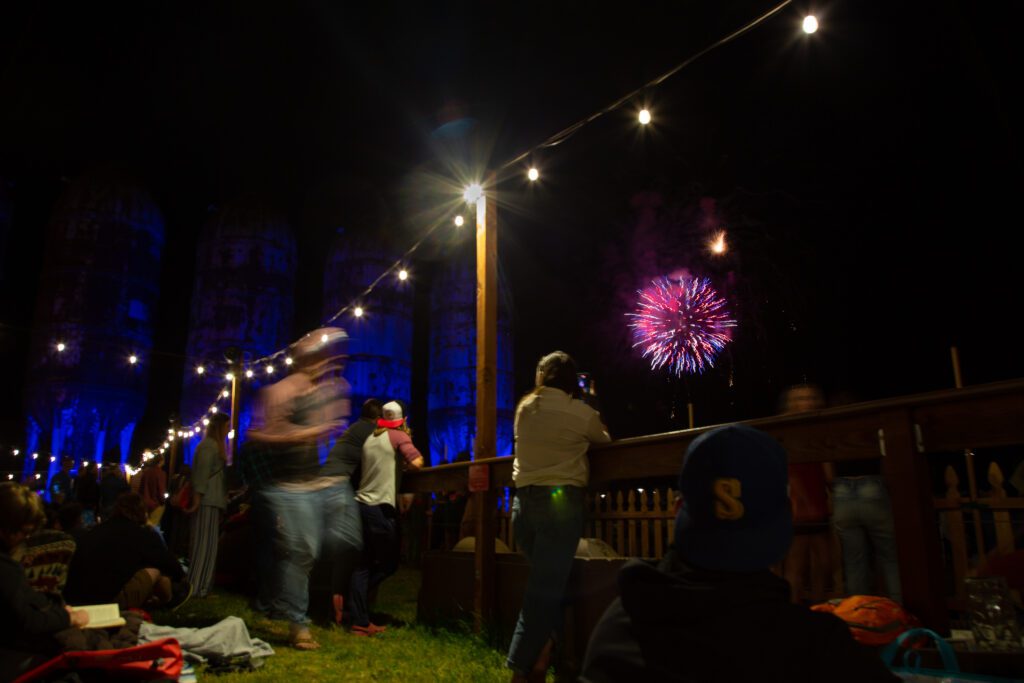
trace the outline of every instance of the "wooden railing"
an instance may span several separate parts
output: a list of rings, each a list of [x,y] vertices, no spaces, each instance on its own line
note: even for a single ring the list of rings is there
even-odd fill
[[[781,441],[792,462],[834,462],[843,460],[880,459],[892,500],[899,562],[906,606],[927,624],[943,629],[948,621],[946,585],[936,507],[948,526],[956,527],[956,497],[934,502],[927,459],[929,455],[962,451],[966,449],[1024,444],[1024,379],[870,402],[799,414],[746,421]],[[621,440],[590,450],[590,492],[600,492],[623,483],[649,482],[677,476],[685,449],[693,439],[713,427],[708,427]],[[508,456],[428,468],[403,478],[404,492],[468,491],[469,467],[486,466],[489,491],[473,494],[479,509],[492,510],[491,527],[497,535],[498,491],[511,485],[512,458]],[[975,501],[992,509],[1004,550],[1012,533],[1007,510],[1024,507],[1024,500],[1008,499],[993,487],[993,496]],[[963,594],[962,579],[971,570],[964,555],[953,559],[958,596]],[[477,544],[478,561],[494,549],[488,544]],[[492,564],[485,561],[478,563],[485,573]],[[644,554],[643,545],[633,547],[637,555]]]

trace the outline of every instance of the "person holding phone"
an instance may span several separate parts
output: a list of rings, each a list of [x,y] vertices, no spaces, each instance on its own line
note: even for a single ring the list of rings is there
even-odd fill
[[[611,438],[598,412],[578,398],[581,394],[576,364],[566,352],[556,351],[540,359],[536,372],[536,387],[521,400],[516,410],[514,426],[515,449],[513,477],[517,489],[513,503],[512,520],[518,545],[530,563],[530,571],[522,606],[507,657],[507,664],[514,672],[513,681],[524,681],[543,676],[548,666],[561,623],[563,596],[577,547],[583,531],[585,494],[589,478],[588,450],[593,443],[608,443]]]

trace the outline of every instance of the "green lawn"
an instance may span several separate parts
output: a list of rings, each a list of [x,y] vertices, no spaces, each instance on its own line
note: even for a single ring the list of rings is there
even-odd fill
[[[198,671],[199,680],[214,680],[218,683],[278,681],[301,681],[305,683],[346,680],[398,681],[509,681],[510,671],[504,667],[504,655],[467,631],[432,629],[415,624],[416,600],[420,579],[418,571],[403,568],[381,586],[375,612],[387,613],[407,626],[390,626],[388,631],[374,638],[355,637],[335,626],[314,625],[311,630],[322,646],[318,652],[298,652],[287,645],[287,623],[268,620],[249,609],[247,597],[221,592],[202,600],[191,600],[176,613],[158,612],[153,615],[155,622],[175,626],[206,627],[229,615],[241,617],[246,623],[251,634],[270,643],[276,652],[257,672],[214,675]]]

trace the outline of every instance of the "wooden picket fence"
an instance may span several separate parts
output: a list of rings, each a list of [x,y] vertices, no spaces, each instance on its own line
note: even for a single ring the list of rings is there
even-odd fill
[[[952,465],[946,466],[944,474],[945,494],[933,501],[940,519],[940,532],[944,541],[945,565],[952,574],[952,593],[949,597],[949,606],[962,610],[966,602],[966,579],[977,574],[981,564],[990,557],[1009,554],[1017,550],[1017,536],[1010,513],[1015,510],[1024,510],[1024,497],[1008,496],[1005,487],[1005,476],[998,463],[992,461],[987,468],[986,477],[989,489],[982,496],[974,482],[963,482],[957,469]],[[972,468],[971,458],[967,457],[967,466]],[[964,496],[965,483],[967,492]]]

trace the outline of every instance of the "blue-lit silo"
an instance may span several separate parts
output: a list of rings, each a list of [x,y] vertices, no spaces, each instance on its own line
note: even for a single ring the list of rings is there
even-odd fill
[[[357,413],[364,400],[371,397],[383,400],[398,399],[409,403],[411,394],[413,279],[400,280],[397,271],[386,274],[367,297],[360,296],[373,282],[396,263],[399,255],[385,246],[346,234],[340,229],[331,248],[326,267],[324,282],[324,320],[328,319],[347,304],[357,304],[365,310],[364,316],[356,318],[350,310],[330,324],[345,328],[349,335],[348,358],[344,375],[351,386],[352,413]],[[425,423],[425,406],[410,406],[410,424]]]
[[[434,464],[445,458],[452,462],[461,451],[468,451],[472,456],[475,437],[476,352],[476,274],[472,251],[462,249],[459,254],[440,266],[433,282],[431,302],[429,392],[429,423],[431,458]],[[497,414],[497,455],[507,455],[513,452],[512,432],[514,414],[512,344],[508,290],[499,268]]]
[[[144,410],[155,314],[159,292],[160,263],[165,238],[163,217],[149,194],[132,179],[114,170],[93,172],[69,184],[56,206],[49,226],[31,341],[27,395],[28,429],[26,454],[70,456],[78,460],[126,461],[135,427]],[[36,464],[26,460],[26,469]]]
[[[202,417],[227,385],[225,355],[229,348],[238,347],[244,360],[249,361],[272,353],[292,342],[296,261],[296,249],[293,236],[284,217],[256,200],[238,202],[217,210],[206,227],[199,242],[186,352],[188,358],[184,374],[181,417],[186,426]],[[251,380],[243,380],[243,405],[239,418],[239,426],[243,435],[250,423],[252,400],[267,377],[261,368],[253,368],[258,374]],[[185,447],[185,462],[191,462],[192,453],[199,440],[198,436]],[[220,399],[219,410],[230,410],[230,400]],[[200,364],[207,370],[201,376],[195,370]],[[284,369],[277,368],[278,378]]]

